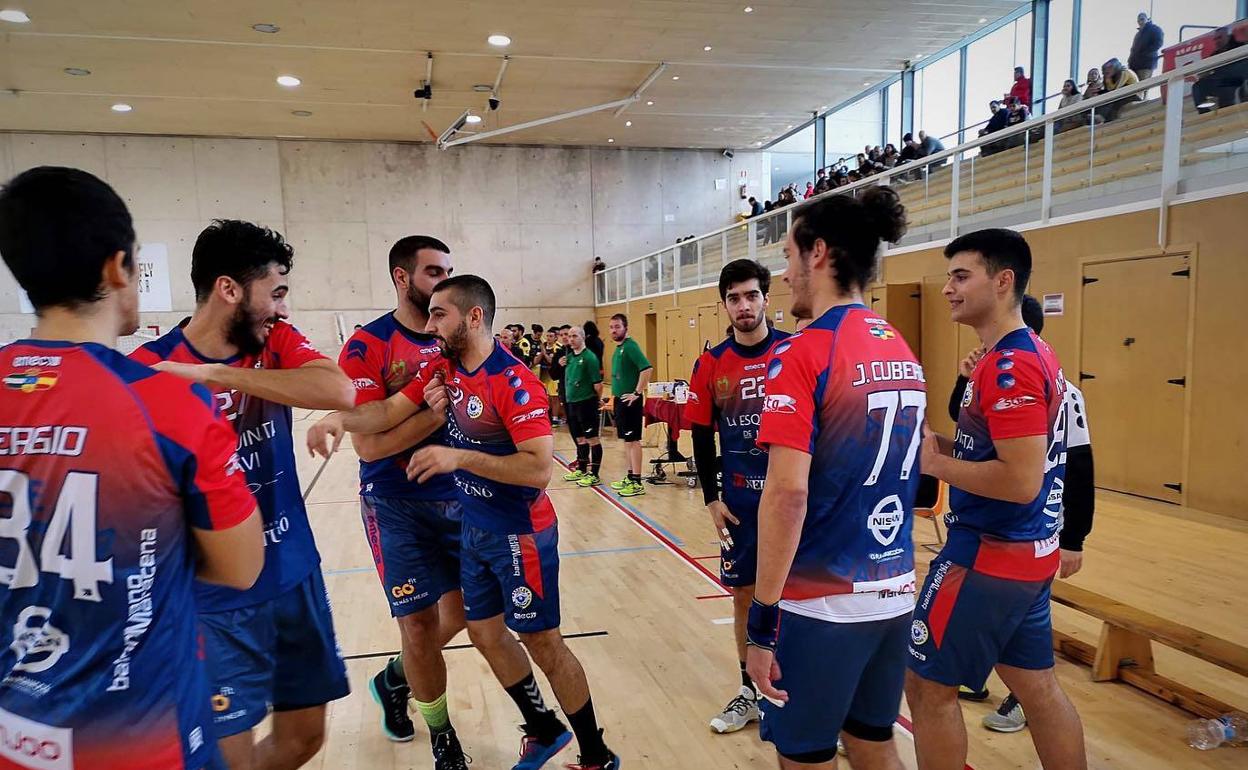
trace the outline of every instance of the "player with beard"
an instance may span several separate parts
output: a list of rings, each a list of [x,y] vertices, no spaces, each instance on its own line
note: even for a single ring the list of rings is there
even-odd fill
[[[754,260],[738,259],[724,266],[719,277],[720,298],[732,321],[732,334],[718,345],[703,352],[695,364],[690,383],[690,400],[686,410],[692,423],[694,456],[708,512],[721,545],[720,581],[732,591],[735,636],[742,684],[738,693],[709,723],[716,733],[734,732],[759,719],[758,695],[747,674],[745,626],[754,591],[759,501],[767,470],[767,455],[754,445],[765,396],[764,384],[767,359],[776,344],[790,336],[787,332],[772,329],[765,323],[771,277],[769,270]],[[715,432],[720,436],[723,486],[722,500],[716,476]]]
[[[344,664],[338,652],[327,595],[296,472],[291,409],[347,409],[354,403],[354,391],[348,378],[287,321],[287,275],[293,262],[293,251],[277,232],[238,220],[216,220],[198,236],[192,255],[191,277],[197,304],[192,316],[167,334],[131,354],[138,361],[207,386],[238,435],[239,460],[264,518],[266,548],[264,569],[252,589],[244,591],[198,583],[196,600],[213,698],[215,728],[223,754],[232,770],[299,768],[313,757],[324,741],[326,704],[350,692]],[[254,743],[252,729],[266,717],[270,704],[274,710],[273,729],[263,740]]]
[[[440,337],[447,360],[424,367],[400,394],[363,405],[345,419],[347,430],[381,431],[403,422],[423,406],[448,415],[449,446],[425,446],[414,452],[407,475],[421,483],[440,474],[454,473],[463,515],[461,579],[469,636],[525,718],[520,757],[513,770],[539,769],[569,743],[572,736],[544,702],[528,656],[545,672],[577,738],[581,759],[570,770],[617,770],[619,761],[602,740],[584,670],[560,634],[558,530],[554,507],[545,491],[551,477],[553,444],[545,394],[540,382],[490,335],[496,299],[488,283],[476,276],[456,276],[439,284],[432,295],[428,330]]]
[[[387,601],[401,631],[401,653],[369,681],[372,696],[382,708],[382,730],[392,741],[412,741],[416,733],[406,705],[410,694],[429,729],[436,770],[456,770],[467,766],[447,708],[447,671],[441,648],[464,627],[463,599],[460,590],[459,546],[462,515],[452,475],[438,475],[419,484],[408,481],[405,470],[415,447],[445,444],[445,413],[424,409],[385,432],[352,434],[353,445],[360,458],[360,491],[363,522]],[[338,361],[356,387],[356,407],[394,395],[409,383],[421,368],[443,358],[438,339],[425,332],[432,289],[453,272],[448,246],[436,238],[416,234],[399,239],[389,251],[389,265],[398,307],[361,328],[346,343]],[[322,419],[306,435],[309,450],[327,457],[338,447],[348,413],[334,412]]]

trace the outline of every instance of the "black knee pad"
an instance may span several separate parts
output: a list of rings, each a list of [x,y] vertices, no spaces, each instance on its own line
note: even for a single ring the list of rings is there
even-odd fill
[[[848,716],[841,727],[844,732],[860,740],[874,742],[885,742],[891,740],[893,736],[893,726],[881,727],[864,724]]]
[[[780,752],[781,756],[792,762],[807,764],[818,764],[830,762],[837,757],[837,748],[834,744],[831,748],[799,753],[788,753]]]

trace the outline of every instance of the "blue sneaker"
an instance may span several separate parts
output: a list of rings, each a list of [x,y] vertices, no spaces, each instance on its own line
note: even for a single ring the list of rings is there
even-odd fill
[[[521,748],[518,762],[513,766],[512,770],[537,770],[542,767],[557,754],[569,745],[573,737],[572,733],[566,729],[549,744],[540,743],[536,737],[527,734],[523,736]]]

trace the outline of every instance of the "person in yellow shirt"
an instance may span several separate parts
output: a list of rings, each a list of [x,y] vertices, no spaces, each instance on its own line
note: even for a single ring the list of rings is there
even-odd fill
[[[1118,58],[1113,58],[1102,64],[1103,88],[1106,93],[1117,90],[1123,89],[1138,83],[1139,79],[1133,71],[1123,66]],[[1105,121],[1111,121],[1117,118],[1121,110],[1129,103],[1140,101],[1144,98],[1144,92],[1140,91],[1132,95],[1110,103],[1096,110],[1097,115],[1103,116]]]

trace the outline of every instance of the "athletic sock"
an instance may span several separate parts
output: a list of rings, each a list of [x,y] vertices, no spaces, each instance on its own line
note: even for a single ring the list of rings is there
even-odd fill
[[[632,483],[640,485],[641,481],[641,476],[639,473],[635,473],[629,472],[627,475],[628,480]]]
[[[598,476],[600,471],[603,454],[603,449],[601,444],[595,444],[590,447],[591,458],[589,467],[591,475]]]
[[[609,751],[602,739],[602,734],[597,724],[591,698],[587,700],[584,706],[575,713],[568,713],[568,719],[577,739],[582,765],[592,766],[605,763],[609,758]]]
[[[516,704],[520,711],[524,720],[526,733],[535,737],[540,743],[548,744],[564,731],[564,727],[555,715],[545,704],[539,687],[531,672],[526,677],[510,687],[505,687],[506,691]]]
[[[751,690],[757,699],[757,691],[747,671],[746,661],[740,661],[740,670],[742,686]]]
[[[432,737],[452,729],[447,706],[447,695],[445,692],[434,701],[426,703],[415,699],[415,704],[420,714],[429,727]]]
[[[586,472],[589,462],[589,453],[590,455],[589,445],[579,443],[576,445],[577,457],[577,469],[583,472]]]
[[[392,688],[406,687],[407,683],[405,673],[403,667],[401,656],[397,656],[390,660],[385,670],[385,680],[387,685]]]

